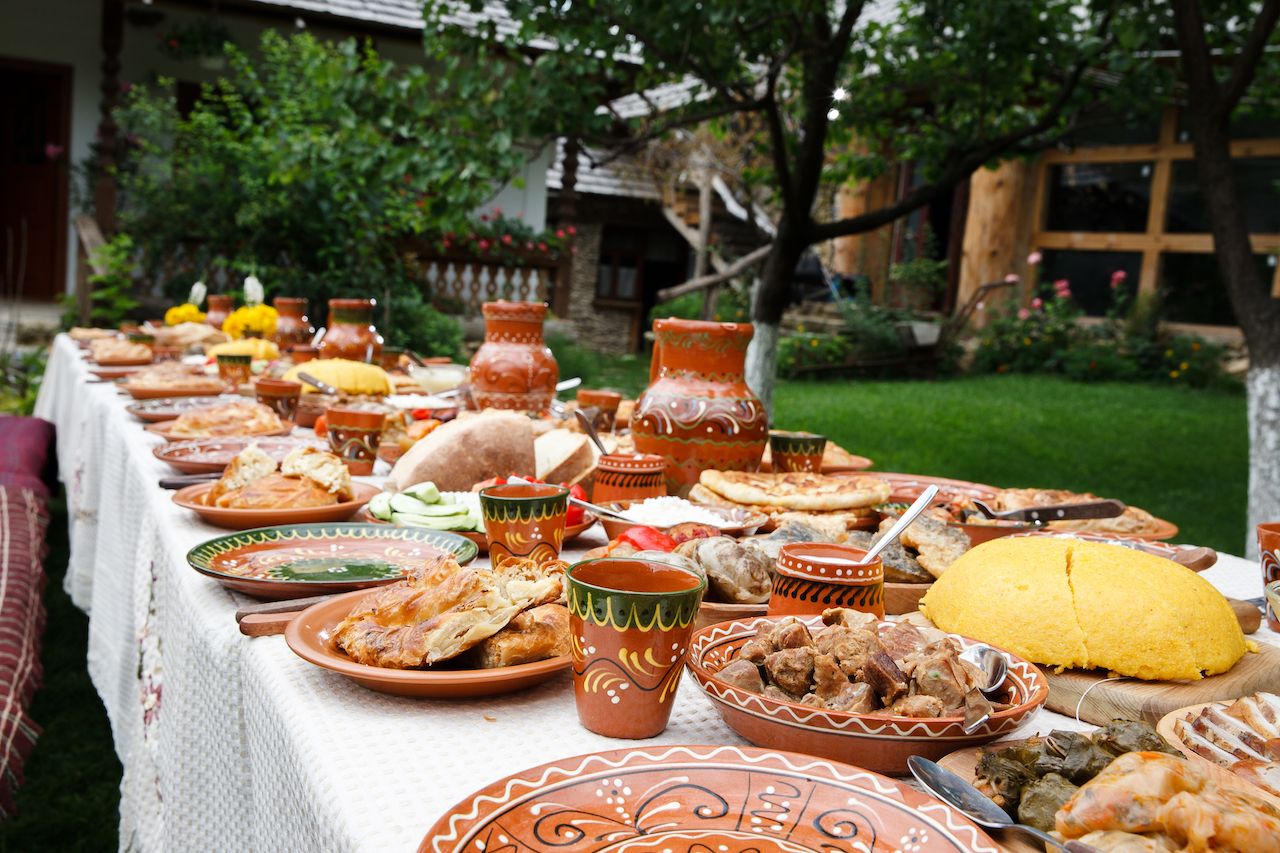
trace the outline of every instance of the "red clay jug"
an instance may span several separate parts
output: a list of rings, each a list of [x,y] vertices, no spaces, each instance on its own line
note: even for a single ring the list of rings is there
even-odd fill
[[[746,350],[754,331],[750,324],[664,319],[653,322],[655,340],[650,373],[650,385],[639,400],[631,424],[637,452],[663,455],[667,460],[667,484],[670,494],[686,495],[704,469],[757,471],[768,439],[768,417],[763,405],[746,384],[744,376]]]
[[[547,307],[543,303],[499,301],[484,304],[482,309],[485,320],[485,341],[471,359],[469,373],[472,398],[478,408],[508,409],[542,414],[548,411],[555,396],[559,370],[554,356],[543,340],[543,326]]]

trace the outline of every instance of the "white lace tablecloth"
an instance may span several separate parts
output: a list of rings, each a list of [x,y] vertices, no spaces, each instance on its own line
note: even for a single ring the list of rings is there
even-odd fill
[[[173,472],[150,452],[160,441],[124,410],[128,400],[112,383],[95,383],[77,346],[66,336],[57,337],[35,413],[57,424],[60,468],[68,493],[72,555],[65,586],[75,602],[90,615],[88,668],[109,715],[117,753],[124,767],[119,848],[135,850],[413,850],[439,815],[469,793],[505,775],[549,760],[631,744],[591,734],[578,724],[568,674],[521,694],[463,701],[404,699],[377,694],[296,658],[280,636],[250,639],[238,633],[233,613],[245,600],[188,568],[185,553],[219,532],[175,505],[156,481]],[[658,742],[741,744],[687,676],[669,726]],[[1259,565],[1224,554],[1204,576],[1228,595],[1245,599],[1261,594]],[[1042,711],[1019,732],[1025,735],[1057,728],[1088,728],[1060,715]],[[582,548],[604,542],[599,528],[583,536]],[[1254,638],[1280,642],[1265,626]]]

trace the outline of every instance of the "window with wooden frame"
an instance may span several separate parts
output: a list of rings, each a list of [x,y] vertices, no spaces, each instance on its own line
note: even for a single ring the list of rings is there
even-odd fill
[[[1102,315],[1111,303],[1110,275],[1119,269],[1127,273],[1126,287],[1141,295],[1160,295],[1168,321],[1199,325],[1234,325],[1235,321],[1213,257],[1213,242],[1196,179],[1192,147],[1179,123],[1179,109],[1170,106],[1163,111],[1154,141],[1130,139],[1044,153],[1037,165],[1031,247],[1044,253],[1042,273],[1049,280],[1068,278],[1077,301],[1089,315]],[[1257,262],[1276,297],[1280,299],[1280,147],[1280,121],[1253,120],[1233,128],[1232,150],[1237,180]]]

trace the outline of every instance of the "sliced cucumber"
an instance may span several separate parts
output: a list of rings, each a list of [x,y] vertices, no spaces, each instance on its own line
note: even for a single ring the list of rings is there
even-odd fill
[[[394,511],[437,517],[466,516],[468,512],[467,507],[456,504],[419,504],[414,508],[407,507],[403,508],[396,507]]]
[[[431,506],[408,494],[401,493],[394,495],[391,499],[390,504],[391,510],[395,513],[417,513],[424,514],[424,510]]]
[[[367,508],[370,515],[383,521],[390,521],[392,514],[391,501],[393,497],[391,493],[383,492],[374,496],[368,503]]]
[[[439,491],[433,482],[427,482],[419,483],[402,490],[402,494],[408,495],[417,499],[425,504],[435,504],[439,502],[441,497]]]
[[[391,518],[395,525],[405,527],[419,527],[440,530],[470,530],[470,521],[467,515],[439,516],[431,516],[419,514],[395,512]]]

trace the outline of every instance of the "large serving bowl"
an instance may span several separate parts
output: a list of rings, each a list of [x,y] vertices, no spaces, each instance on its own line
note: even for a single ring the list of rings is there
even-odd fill
[[[906,773],[908,756],[919,755],[935,760],[958,749],[989,742],[1014,730],[1046,702],[1049,687],[1045,676],[1032,663],[1006,652],[1009,662],[1007,708],[994,714],[971,735],[963,731],[963,717],[918,718],[830,711],[794,702],[773,699],[733,686],[715,675],[737,656],[739,649],[759,632],[786,617],[766,616],[713,625],[695,632],[690,645],[688,668],[727,724],[752,744],[818,755],[885,773]],[[797,617],[814,632],[824,627],[820,617]],[[963,649],[977,642],[953,635]],[[881,631],[893,626],[892,622],[881,622]]]

